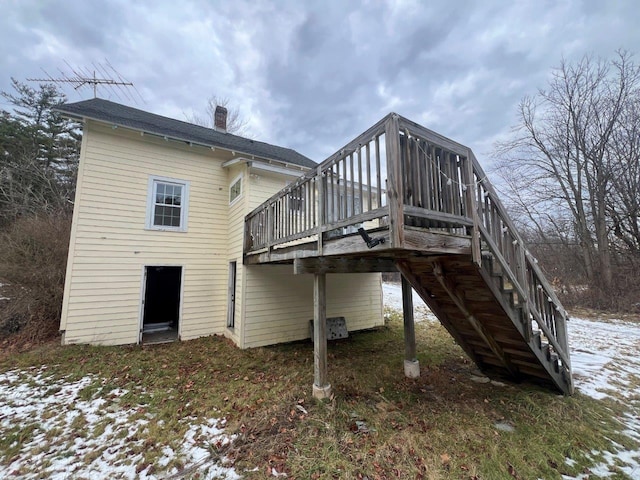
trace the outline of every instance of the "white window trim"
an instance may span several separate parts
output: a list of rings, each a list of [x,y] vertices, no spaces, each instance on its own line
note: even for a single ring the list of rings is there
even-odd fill
[[[244,194],[244,177],[243,173],[240,173],[239,175],[235,177],[231,183],[229,185],[229,206],[231,206],[238,202],[243,196]],[[234,199],[232,200],[230,199],[231,193],[231,187],[239,180],[241,181],[240,188],[240,192],[238,196]]]
[[[145,229],[157,231],[164,231],[187,232],[189,201],[190,181],[179,179],[154,175],[149,175],[148,181],[147,204],[147,211]],[[154,186],[155,182],[168,183],[179,185],[183,187],[183,192],[181,210],[181,225],[178,227],[164,226],[157,226],[153,224],[155,207],[154,196]]]

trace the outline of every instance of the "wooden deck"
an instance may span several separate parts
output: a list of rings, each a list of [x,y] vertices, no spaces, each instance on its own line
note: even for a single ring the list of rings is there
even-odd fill
[[[520,236],[471,150],[395,114],[390,114],[309,173],[265,202],[245,218],[245,264],[292,263],[295,274],[315,274],[315,339],[316,373],[313,392],[320,396],[327,393],[326,362],[326,344],[323,340],[325,274],[330,273],[400,271],[404,280],[416,290],[473,361],[487,374],[542,380],[565,394],[573,392],[566,331],[566,313]],[[405,311],[405,342],[406,362],[415,361],[412,313]]]

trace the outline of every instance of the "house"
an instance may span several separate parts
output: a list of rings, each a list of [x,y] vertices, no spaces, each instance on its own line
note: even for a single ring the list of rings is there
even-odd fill
[[[246,214],[306,172],[316,168],[316,162],[292,150],[226,133],[226,110],[216,111],[216,129],[209,129],[97,98],[59,106],[59,113],[82,122],[83,134],[60,329],[63,344],[81,343],[115,345],[191,339],[214,334],[226,335],[242,349],[309,338],[309,320],[313,318],[313,275],[294,275],[291,265],[244,265],[243,252]],[[327,316],[343,316],[350,331],[383,325],[382,289],[380,273],[332,274],[327,282]],[[294,219],[298,210],[315,210],[313,198],[290,195],[286,205]]]
[[[99,99],[60,106],[59,112],[83,122],[83,136],[61,322],[64,343],[124,344],[172,341],[216,334],[226,335],[242,348],[310,338],[309,320],[313,319],[314,359],[313,396],[324,399],[332,395],[327,366],[327,317],[345,317],[348,330],[371,328],[383,324],[381,272],[400,271],[403,283],[404,369],[406,377],[420,376],[413,322],[412,288],[418,293],[473,362],[487,375],[539,381],[567,394],[573,391],[566,325],[567,314],[530,252],[471,149],[392,112],[318,165],[295,151],[227,134],[224,108],[216,112],[216,129],[208,129]]]

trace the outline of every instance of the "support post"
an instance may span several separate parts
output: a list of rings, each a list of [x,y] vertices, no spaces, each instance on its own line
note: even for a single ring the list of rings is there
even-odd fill
[[[326,274],[314,274],[314,373],[313,396],[318,399],[324,399],[331,397],[331,387],[327,379],[327,347],[326,324]]]
[[[404,240],[404,215],[403,211],[404,203],[404,193],[402,164],[399,127],[399,117],[395,114],[390,114],[385,124],[385,130],[387,169],[387,191],[386,191],[389,214],[390,234],[390,240],[391,248],[403,248]]]
[[[405,348],[404,373],[407,378],[418,378],[420,375],[420,369],[418,360],[416,358],[416,346],[414,322],[413,308],[412,287],[408,280],[403,276],[401,276],[402,282],[403,315],[404,321],[404,336]]]

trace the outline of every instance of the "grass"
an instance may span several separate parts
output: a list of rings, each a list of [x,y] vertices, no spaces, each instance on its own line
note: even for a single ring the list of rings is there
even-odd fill
[[[206,444],[214,456],[227,456],[246,479],[263,478],[275,470],[300,479],[340,478],[493,479],[560,478],[560,474],[579,475],[595,462],[590,452],[611,449],[611,439],[632,449],[638,446],[618,432],[620,425],[615,419],[620,407],[614,402],[597,401],[578,394],[569,398],[527,383],[498,385],[470,381],[476,369],[441,326],[430,323],[418,324],[416,330],[422,374],[417,380],[406,379],[402,374],[403,346],[401,316],[391,313],[386,327],[376,331],[353,334],[349,339],[329,344],[329,373],[335,396],[328,402],[317,402],[310,397],[313,378],[313,351],[310,342],[241,351],[220,336],[149,347],[47,346],[0,360],[0,370],[48,365],[47,375],[72,381],[92,374],[96,380],[81,392],[82,399],[98,398],[119,387],[130,392],[119,398],[118,408],[137,409],[132,418],[147,418],[150,422],[132,438],[131,450],[143,452],[145,466],[161,458],[164,445],[179,445],[188,427],[185,418],[226,418],[226,432],[238,435],[231,445]],[[15,455],[15,436],[31,434],[17,431],[0,441],[0,463]],[[513,431],[502,431],[496,427],[497,422],[513,426]],[[567,456],[577,462],[571,467],[564,462]],[[169,465],[181,466],[179,459]]]

